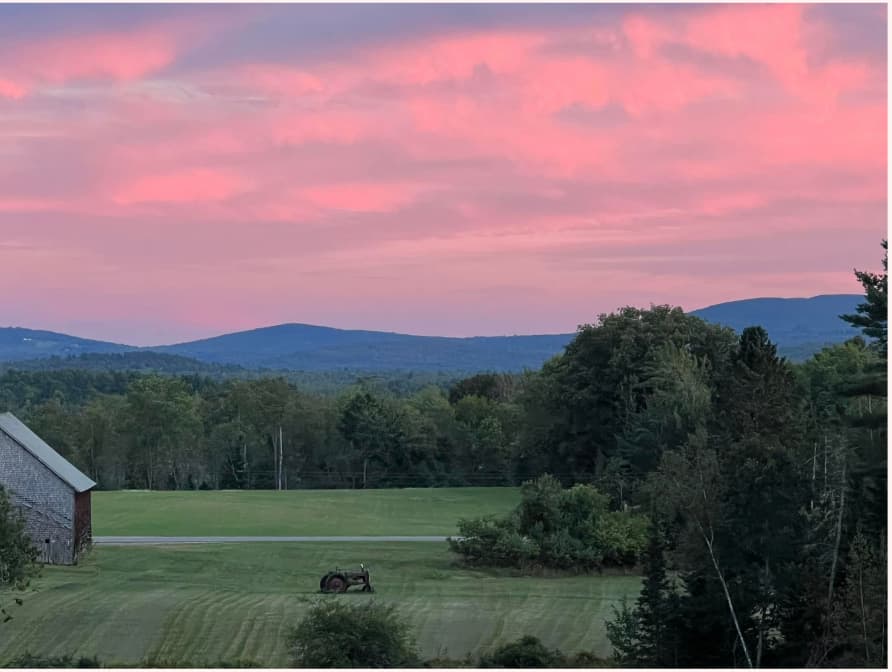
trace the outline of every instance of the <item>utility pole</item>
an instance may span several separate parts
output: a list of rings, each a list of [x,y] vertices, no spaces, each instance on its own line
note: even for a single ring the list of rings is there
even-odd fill
[[[283,476],[282,478],[283,468],[283,439],[282,428],[280,424],[279,429],[279,459],[277,467],[277,489],[282,491]]]

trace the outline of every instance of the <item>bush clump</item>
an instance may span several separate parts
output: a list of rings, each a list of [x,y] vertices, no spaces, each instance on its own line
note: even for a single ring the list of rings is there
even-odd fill
[[[520,640],[503,645],[487,656],[481,656],[479,666],[481,668],[554,668],[563,666],[566,662],[564,657],[558,650],[551,650],[544,646],[538,638],[531,636],[524,636]]]
[[[528,669],[543,668],[594,668],[607,667],[609,662],[595,656],[589,652],[581,652],[569,657],[557,650],[548,649],[538,638],[531,636],[524,636],[518,640],[500,646],[491,654],[482,656],[477,667],[482,668],[524,668]]]
[[[102,666],[97,658],[93,657],[80,657],[76,658],[72,655],[54,656],[40,656],[29,653],[25,653],[4,665],[5,668],[22,669],[63,668],[67,669],[84,668],[101,668]]]
[[[420,663],[408,623],[398,615],[394,607],[374,602],[366,602],[362,604],[348,604],[338,600],[317,603],[291,633],[289,643],[293,663],[297,667],[322,668],[387,668],[418,667]]]
[[[460,537],[447,540],[451,549],[462,556],[470,564],[527,569],[538,567],[566,570],[588,570],[636,565],[647,544],[648,521],[644,516],[609,510],[609,498],[590,485],[577,485],[565,490],[553,476],[546,475],[522,485],[520,505],[504,519],[489,517],[458,521]]]

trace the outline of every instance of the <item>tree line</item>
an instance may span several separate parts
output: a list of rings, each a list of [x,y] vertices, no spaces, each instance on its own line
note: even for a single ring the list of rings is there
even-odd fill
[[[761,436],[795,447],[799,467],[807,469],[809,491],[818,499],[840,476],[841,441],[861,446],[849,472],[884,452],[885,429],[865,425],[885,410],[884,391],[869,387],[874,368],[881,365],[879,350],[861,338],[826,349],[800,366],[779,359],[765,332],[751,329],[742,336],[669,307],[626,308],[583,327],[564,353],[551,360],[539,371],[520,374],[478,374],[447,387],[430,386],[400,395],[370,381],[360,381],[335,395],[310,392],[280,377],[219,380],[196,375],[168,376],[121,371],[7,371],[0,376],[0,405],[16,414],[104,489],[331,488],[514,485],[548,472],[567,485],[578,482],[597,485],[617,508],[642,505],[644,485],[667,449],[696,431],[737,443],[759,442]]]

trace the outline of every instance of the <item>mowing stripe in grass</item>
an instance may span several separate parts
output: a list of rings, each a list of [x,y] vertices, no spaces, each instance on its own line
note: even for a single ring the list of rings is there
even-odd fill
[[[502,572],[458,568],[444,544],[350,543],[307,543],[297,544],[220,544],[144,547],[97,547],[79,567],[47,567],[11,621],[0,628],[0,664],[27,651],[55,655],[96,655],[108,663],[138,663],[150,655],[169,662],[211,663],[249,658],[266,667],[288,665],[286,634],[316,600],[335,599],[362,602],[370,599],[394,604],[413,626],[422,656],[479,654],[526,634],[540,637],[546,645],[569,652],[587,649],[605,657],[611,653],[603,623],[623,596],[633,599],[641,587],[638,576],[512,577]],[[319,595],[318,582],[323,573],[337,566],[350,567],[361,562],[370,568],[375,594]]]

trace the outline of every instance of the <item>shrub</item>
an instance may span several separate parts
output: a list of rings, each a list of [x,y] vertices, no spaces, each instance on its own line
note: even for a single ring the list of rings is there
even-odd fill
[[[10,661],[4,668],[29,669],[52,668],[65,668],[69,669],[78,668],[100,668],[101,664],[97,658],[81,657],[76,659],[71,655],[58,656],[54,657],[50,656],[39,656],[28,653]]]
[[[27,588],[32,578],[38,574],[39,568],[37,561],[38,552],[25,530],[25,523],[21,513],[12,504],[4,488],[0,484],[0,624],[5,623],[13,618],[7,609],[7,600],[11,591],[22,591]],[[13,597],[14,604],[22,605],[22,599]]]
[[[352,606],[336,599],[317,603],[291,633],[289,644],[293,661],[296,667],[329,668],[383,668],[418,667],[419,661],[408,625],[396,612],[393,606],[370,602]]]
[[[647,544],[648,519],[635,514],[608,511],[609,498],[589,485],[577,485],[565,490],[554,477],[547,475],[523,484],[521,491],[521,504],[505,518],[485,518],[459,521],[460,539],[449,538],[450,548],[471,564],[525,569],[532,565],[564,570],[590,570],[610,566],[627,566],[636,564]]]
[[[568,667],[573,668],[605,668],[614,666],[612,662],[599,657],[590,652],[584,651],[576,654],[567,660]]]
[[[150,657],[137,664],[114,664],[108,666],[116,668],[161,669],[214,669],[218,668],[227,669],[251,668],[256,669],[264,667],[260,663],[251,660],[239,659],[213,662],[207,661],[192,661],[180,659],[169,659]]]
[[[484,518],[475,520],[460,520],[458,526],[461,537],[457,539],[449,537],[448,542],[452,550],[463,555],[469,564],[476,564],[523,567],[537,559],[540,554],[540,549],[537,543],[528,537],[523,536],[513,528],[511,521]]]
[[[547,649],[535,636],[525,636],[515,642],[509,643],[501,646],[488,656],[481,657],[479,667],[484,668],[552,668],[566,665],[566,660],[559,651]]]
[[[422,667],[430,669],[446,669],[469,668],[478,668],[470,654],[466,654],[465,658],[459,659],[455,659],[442,655],[423,661]]]
[[[604,550],[602,561],[604,565],[626,566],[635,564],[643,555],[648,543],[648,520],[642,516],[632,515],[621,512],[610,512],[600,518],[597,525],[596,535],[598,546]]]

